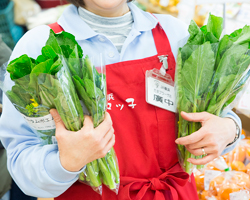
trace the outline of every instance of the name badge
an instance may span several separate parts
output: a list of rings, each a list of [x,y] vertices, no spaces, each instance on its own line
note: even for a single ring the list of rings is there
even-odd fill
[[[176,105],[176,100],[175,93],[174,82],[169,74],[165,73],[165,74],[161,73],[161,71],[157,69],[152,69],[154,70],[150,70],[146,71],[146,102],[153,105],[172,112],[177,112]]]

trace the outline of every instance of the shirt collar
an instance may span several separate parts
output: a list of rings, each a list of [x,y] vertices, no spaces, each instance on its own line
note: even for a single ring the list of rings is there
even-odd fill
[[[59,18],[58,23],[65,31],[70,33],[74,35],[77,41],[78,40],[83,40],[88,39],[97,35],[99,34],[97,33],[90,28],[79,16],[77,7],[73,5],[69,5],[65,10],[62,16]],[[147,31],[152,29],[157,25],[158,21],[153,15],[148,13],[141,10],[135,5],[132,3],[128,3],[128,5],[130,9],[134,19],[134,24],[133,28],[140,32]]]

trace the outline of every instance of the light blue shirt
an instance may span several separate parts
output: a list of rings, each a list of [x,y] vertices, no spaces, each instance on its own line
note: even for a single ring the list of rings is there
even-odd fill
[[[0,138],[7,150],[8,154],[8,168],[14,180],[25,193],[32,196],[47,197],[55,197],[61,194],[69,188],[78,178],[79,172],[70,172],[64,169],[60,163],[59,154],[57,145],[48,145],[42,146],[39,140],[23,118],[17,111],[4,94],[3,103],[4,108],[0,123]],[[123,61],[139,59],[152,56],[157,54],[151,30],[155,27],[158,22],[156,18],[150,14],[142,11],[131,3],[128,3],[134,19],[134,23],[130,32],[122,48],[121,53],[119,53],[114,45],[103,35],[95,32],[80,18],[76,7],[72,5],[68,7],[58,21],[65,31],[69,32],[75,35],[77,41],[83,49],[84,54],[98,56],[101,51],[104,55],[106,64],[111,64]],[[41,54],[41,49],[45,44],[48,39],[50,28],[44,25],[33,29],[25,34],[16,46],[10,60],[12,60],[24,54],[34,58]],[[173,17],[168,15],[156,15],[167,35],[169,39],[174,56],[176,57],[178,49],[183,42],[179,42],[188,36],[187,27],[184,23]],[[241,127],[240,119],[232,112],[229,112],[227,115],[234,118]],[[233,148],[236,143],[234,145],[226,149],[225,152]]]

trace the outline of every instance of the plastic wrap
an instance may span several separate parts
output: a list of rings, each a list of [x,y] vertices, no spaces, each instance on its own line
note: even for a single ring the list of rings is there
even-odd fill
[[[235,185],[240,185],[240,189],[238,193],[231,194],[233,200],[235,198],[240,200],[247,197],[246,192],[249,194],[250,186],[250,182],[249,178],[250,174],[250,162],[249,158],[250,148],[250,139],[242,139],[235,148],[235,149],[228,153],[215,159],[211,162],[206,165],[203,169],[199,170],[195,169],[194,172],[195,180],[197,189],[197,193],[202,200],[209,199],[207,200],[216,199],[222,199],[218,195],[219,188],[224,184],[230,185],[225,189],[228,191],[234,191]],[[229,181],[225,182],[225,177],[224,175],[226,171],[229,175],[226,176]],[[236,172],[236,177],[232,178],[231,174],[235,174]],[[241,183],[237,182],[240,179]],[[235,184],[230,184],[233,182]]]
[[[82,61],[83,65],[81,70],[82,72],[81,77],[78,75],[73,75],[73,79],[79,96],[89,113],[93,120],[94,126],[95,128],[103,121],[107,106],[106,75],[105,64],[104,66],[102,55],[98,57],[90,57],[86,56]],[[103,183],[114,192],[118,193],[120,178],[117,159],[114,149],[112,148],[107,154],[104,158],[99,159],[87,164],[86,169],[82,173],[79,178],[80,181],[86,183],[95,188],[97,192],[101,193],[101,184]]]
[[[53,47],[57,53],[64,56],[69,67],[69,70],[84,111],[84,113],[90,115],[93,120],[94,127],[96,127],[103,121],[107,106],[106,77],[105,64],[101,53],[94,56],[83,55],[83,50],[76,41],[73,35],[64,31],[56,35],[51,29],[50,34],[50,39],[46,42]],[[120,179],[117,158],[113,147],[104,158],[101,158],[87,164],[86,167],[79,177],[79,181],[91,186],[93,190],[102,195],[102,184],[104,184],[114,192],[118,193]]]
[[[33,129],[37,136],[41,139],[43,144],[47,144],[56,143],[55,134],[55,124],[52,117],[48,111],[52,108],[56,108],[68,130],[77,131],[82,128],[84,119],[84,113],[92,116],[94,127],[96,127],[103,121],[107,106],[106,91],[106,80],[105,67],[101,55],[92,59],[83,55],[83,51],[72,34],[63,31],[62,33],[56,34],[51,30],[46,45],[42,48],[41,53],[36,59],[29,57],[25,54],[10,62],[8,66],[2,66],[0,73],[0,86],[16,108],[22,115]],[[102,193],[102,182],[114,192],[118,193],[120,180],[117,157],[113,148],[104,157],[87,164],[84,168],[84,172],[80,174],[79,180],[91,186],[94,190],[100,194]]]
[[[67,129],[73,131],[79,130],[82,126],[84,118],[79,98],[78,97],[66,63],[63,57],[56,56],[55,63],[49,58],[45,61],[40,63],[31,58],[26,55],[24,55],[10,62],[8,66],[4,64],[1,68],[0,83],[1,88],[15,107],[21,114],[27,122],[33,129],[44,145],[53,143],[53,137],[55,134],[55,124],[52,117],[49,112],[50,109],[55,108],[57,109]],[[45,46],[42,50],[51,49]]]
[[[200,28],[192,21],[189,27],[190,37],[184,47],[179,49],[177,60],[176,76],[177,108],[179,112],[178,133],[178,137],[183,137],[191,134],[201,128],[201,123],[197,122],[189,122],[184,120],[180,114],[182,110],[188,113],[193,113],[205,111],[218,116],[222,116],[237,100],[241,92],[249,78],[250,73],[249,69],[250,59],[250,47],[249,43],[250,39],[250,27],[246,25],[243,29],[237,30],[230,35],[226,35],[221,39],[220,39],[223,28],[223,19],[212,15],[210,15],[207,25]],[[200,169],[204,166],[195,166],[187,161],[188,158],[200,158],[205,155],[199,156],[195,156],[186,150],[184,146],[178,144],[179,159],[185,171],[191,173],[196,168]]]
[[[244,172],[248,173],[250,176],[250,140],[248,139],[242,139],[238,144],[232,151],[224,155],[223,156],[224,160],[226,161],[228,165],[232,170]]]
[[[249,194],[250,190],[250,178],[248,174],[241,172],[232,171],[230,172],[224,172],[212,179],[209,185],[207,200],[213,196],[221,200],[230,200],[237,199],[241,200],[244,199],[248,200],[250,198]]]

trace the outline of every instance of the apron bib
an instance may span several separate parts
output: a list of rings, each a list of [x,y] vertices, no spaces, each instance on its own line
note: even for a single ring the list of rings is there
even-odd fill
[[[103,185],[103,192],[102,196],[93,191],[92,188],[77,181],[68,190],[54,200],[57,200],[136,200],[198,200],[197,192],[193,175],[189,179],[189,175],[182,170],[178,162],[175,140],[176,138],[176,117],[175,113],[153,106],[147,103],[145,99],[145,72],[154,68],[160,69],[162,64],[157,56],[168,55],[168,72],[174,81],[175,67],[175,60],[167,36],[159,23],[152,31],[157,51],[157,55],[142,59],[122,62],[111,64],[106,66],[108,105],[108,111],[111,116],[116,136],[116,142],[114,148],[118,158],[121,182],[118,196]],[[61,32],[63,29],[56,23],[49,26],[56,32]]]

